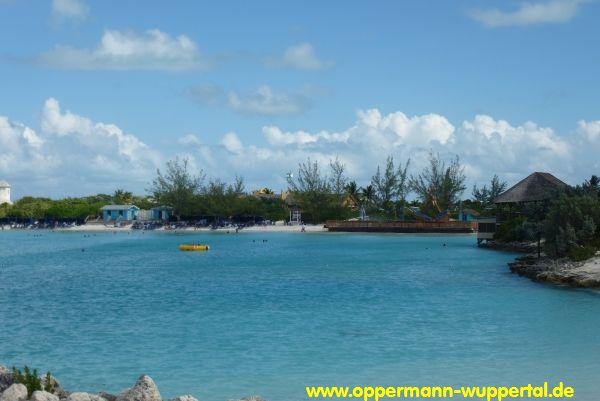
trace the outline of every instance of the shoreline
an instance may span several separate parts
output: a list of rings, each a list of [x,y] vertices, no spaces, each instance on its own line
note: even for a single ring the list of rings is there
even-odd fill
[[[205,233],[231,232],[236,233],[236,227],[220,227],[215,229],[208,227],[188,227],[172,229],[161,227],[149,230],[145,229],[133,229],[131,224],[121,227],[109,226],[101,224],[85,224],[71,227],[43,228],[37,228],[33,229],[25,228],[10,228],[4,227],[2,231],[38,231],[71,232],[143,232],[151,231],[155,232],[176,233],[187,232],[192,233],[196,232]],[[307,233],[315,233],[328,232],[328,229],[321,225],[295,225],[291,226],[279,225],[262,226],[256,225],[255,226],[245,227],[238,230],[238,233],[251,232],[264,232]]]
[[[570,260],[569,258],[552,258],[542,253],[539,259],[537,255],[537,243],[530,243],[512,242],[508,243],[490,242],[491,243],[481,244],[480,247],[485,249],[523,253],[524,255],[516,257],[514,261],[508,263],[509,269],[512,273],[528,278],[535,282],[559,286],[567,286],[575,288],[587,288],[600,289],[600,253],[587,260],[578,262]]]

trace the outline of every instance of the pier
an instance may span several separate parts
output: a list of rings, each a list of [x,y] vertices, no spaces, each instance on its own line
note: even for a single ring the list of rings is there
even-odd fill
[[[436,233],[457,234],[474,233],[478,223],[470,221],[427,222],[423,221],[350,221],[328,220],[325,225],[329,232],[368,232],[391,233]]]

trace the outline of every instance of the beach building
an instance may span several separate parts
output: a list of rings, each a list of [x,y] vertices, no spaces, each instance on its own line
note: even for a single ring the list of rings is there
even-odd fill
[[[480,216],[479,212],[473,209],[466,208],[464,209],[459,210],[458,217],[458,221],[473,221],[477,220]]]
[[[6,203],[11,204],[12,204],[10,197],[11,197],[10,190],[11,192],[11,187],[8,182],[0,180],[0,204]]]
[[[101,208],[102,216],[103,221],[127,221],[136,220],[139,210],[140,210],[137,206],[129,204],[130,205],[106,205]]]
[[[544,172],[534,172],[498,196],[494,201],[496,208],[496,218],[487,218],[478,220],[478,243],[484,240],[488,240],[492,239],[497,227],[504,222],[514,217],[517,213],[515,209],[521,205],[529,203],[544,203],[550,200],[562,188],[568,187],[568,185],[550,173]]]
[[[281,196],[282,200],[284,201],[288,208],[289,216],[289,223],[293,225],[301,224],[302,220],[302,211],[297,201],[295,200],[290,192],[283,192]]]
[[[152,215],[152,220],[168,221],[173,215],[173,208],[169,206],[161,205],[162,206],[158,206],[151,209]]]

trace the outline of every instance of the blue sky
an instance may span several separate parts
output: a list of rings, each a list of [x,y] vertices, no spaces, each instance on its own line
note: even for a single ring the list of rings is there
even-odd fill
[[[309,157],[326,167],[328,160],[338,157],[347,165],[348,174],[364,186],[389,153],[399,162],[411,158],[413,172],[419,171],[431,149],[444,157],[461,156],[470,184],[487,182],[495,172],[512,184],[532,171],[548,171],[573,184],[599,172],[600,114],[598,107],[600,56],[598,48],[600,5],[594,1],[572,0],[516,1],[386,1],[218,2],[178,1],[0,0],[0,139],[0,178],[11,183],[15,197],[40,194],[55,197],[90,194],[124,188],[142,194],[157,169],[174,156],[188,157],[193,167],[226,181],[242,174],[249,190],[263,186],[285,190],[285,174]]]

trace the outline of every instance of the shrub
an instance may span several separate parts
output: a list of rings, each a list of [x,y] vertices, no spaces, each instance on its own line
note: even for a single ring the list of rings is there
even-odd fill
[[[576,261],[583,261],[588,259],[594,256],[596,252],[596,247],[589,245],[584,246],[574,246],[570,248],[568,252],[568,256],[571,260]]]
[[[53,380],[52,380],[50,372],[47,372],[44,380],[44,384],[42,386],[42,380],[39,378],[37,369],[30,370],[29,366],[24,366],[22,373],[18,368],[14,367],[12,368],[13,374],[13,379],[15,383],[20,383],[26,386],[28,393],[28,395],[30,398],[34,391],[43,390],[52,393],[54,392]]]

